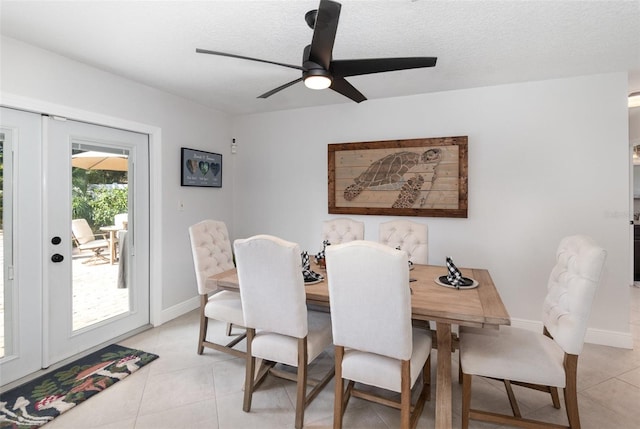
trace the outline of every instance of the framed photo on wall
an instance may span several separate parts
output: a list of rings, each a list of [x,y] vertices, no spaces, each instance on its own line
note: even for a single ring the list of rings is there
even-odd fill
[[[220,154],[185,148],[181,148],[181,186],[212,187],[222,187],[222,155]]]
[[[468,186],[467,136],[450,137],[328,144],[328,213],[333,214],[349,214],[405,216],[446,217],[467,218]]]

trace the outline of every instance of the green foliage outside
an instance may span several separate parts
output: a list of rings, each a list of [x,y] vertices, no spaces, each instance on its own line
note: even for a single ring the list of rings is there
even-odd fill
[[[127,189],[97,189],[92,192],[94,198],[88,202],[93,210],[93,225],[97,228],[108,225],[114,225],[114,215],[127,212]]]
[[[77,168],[73,168],[72,173],[72,219],[85,218],[94,231],[103,226],[113,225],[115,214],[128,213],[128,189],[124,189],[100,187],[101,184],[127,184],[127,172],[109,171],[90,171]]]

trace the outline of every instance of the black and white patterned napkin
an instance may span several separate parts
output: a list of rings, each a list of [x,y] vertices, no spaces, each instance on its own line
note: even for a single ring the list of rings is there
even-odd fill
[[[302,271],[305,283],[317,283],[325,279],[323,276],[311,270],[309,256],[307,251],[301,252],[302,264]]]
[[[473,280],[463,277],[460,271],[455,265],[450,257],[446,257],[446,264],[448,272],[446,279],[449,284],[458,288],[462,286],[469,286],[473,285]]]
[[[450,257],[446,257],[446,265],[448,270],[447,279],[450,285],[456,286],[460,286],[462,279],[462,275],[458,268],[455,265]]]
[[[331,244],[329,241],[330,240],[324,240],[322,244],[323,244],[323,246],[322,250],[315,255],[316,261],[320,259],[324,259],[325,257],[325,251],[327,246]]]

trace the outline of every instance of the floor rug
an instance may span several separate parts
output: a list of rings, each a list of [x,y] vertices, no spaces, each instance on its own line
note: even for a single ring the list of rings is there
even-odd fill
[[[158,358],[157,355],[113,344],[20,386],[0,394],[0,428],[22,429],[37,428],[131,374],[143,366]]]

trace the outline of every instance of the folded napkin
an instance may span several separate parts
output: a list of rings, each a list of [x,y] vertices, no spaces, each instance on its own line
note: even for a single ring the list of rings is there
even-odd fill
[[[325,251],[327,246],[331,244],[330,243],[328,240],[324,240],[322,244],[323,244],[323,249],[315,255],[316,260],[325,258]]]
[[[449,284],[458,288],[461,286],[469,286],[473,284],[472,279],[464,278],[459,270],[455,265],[450,257],[446,257],[446,264],[448,271],[448,275],[447,273],[446,279]]]
[[[310,269],[310,261],[309,256],[307,251],[301,252],[302,266],[302,272],[304,279],[304,283],[317,283],[323,280],[324,278],[322,275],[315,272]]]

